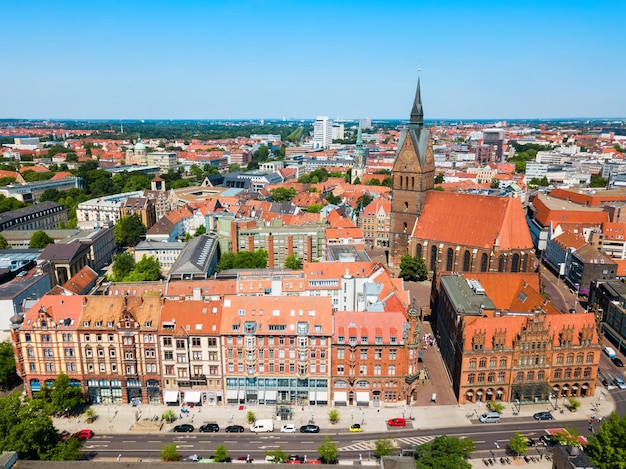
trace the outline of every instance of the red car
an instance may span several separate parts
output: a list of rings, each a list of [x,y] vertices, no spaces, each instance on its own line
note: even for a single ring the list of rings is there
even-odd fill
[[[91,438],[94,436],[94,432],[92,430],[88,429],[83,429],[73,435],[73,436],[79,440],[86,440]]]
[[[403,418],[394,418],[387,421],[388,426],[399,427],[405,427],[406,425],[406,420]]]

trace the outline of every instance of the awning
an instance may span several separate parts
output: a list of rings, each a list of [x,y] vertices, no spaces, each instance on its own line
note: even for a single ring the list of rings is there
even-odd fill
[[[341,402],[346,403],[347,401],[347,392],[334,392],[334,401],[337,402]]]
[[[356,401],[359,402],[365,403],[369,403],[370,399],[369,392],[358,392],[357,390],[356,397]]]
[[[573,385],[572,388],[572,390],[578,390],[579,387],[577,385]]]
[[[227,399],[232,400],[236,400],[238,396],[238,391],[236,390],[231,389],[227,390]]]
[[[258,400],[264,400],[265,398],[265,390],[259,390],[258,393]]]
[[[186,391],[184,395],[184,402],[191,403],[199,403],[201,400],[201,393],[198,391]]]
[[[239,390],[238,393],[238,399],[242,400],[245,399],[245,390]]]
[[[564,386],[563,384],[562,390],[566,391],[569,390],[569,387],[566,383]]]
[[[473,396],[473,394],[474,394],[472,390],[468,390],[466,393],[467,396]]]
[[[558,391],[559,390],[559,386],[557,385],[555,385],[551,388],[555,391]]]
[[[498,396],[502,396],[503,394],[503,390],[499,389],[496,391],[496,395]]]
[[[326,391],[317,391],[317,401],[320,402],[327,402],[328,400],[328,392]]]
[[[478,390],[477,393],[478,396],[482,396],[483,395],[483,391],[482,390]]]
[[[588,389],[588,385],[587,384],[583,384],[582,387],[582,389],[586,389],[584,390]]]
[[[170,403],[177,402],[179,398],[179,394],[178,391],[164,391],[164,402],[166,403]]]
[[[266,390],[265,396],[265,400],[268,401],[276,401],[277,399],[277,391],[275,390]]]
[[[309,391],[309,401],[315,401],[316,399],[316,392],[314,391]]]

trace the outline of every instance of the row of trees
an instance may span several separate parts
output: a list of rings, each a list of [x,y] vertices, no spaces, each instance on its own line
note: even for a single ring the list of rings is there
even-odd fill
[[[139,262],[135,262],[133,255],[128,252],[124,252],[115,256],[112,268],[114,281],[123,282],[154,281],[159,280],[161,275],[161,267],[159,261],[153,257],[148,257],[144,254]]]
[[[267,267],[268,253],[265,249],[259,249],[253,252],[249,251],[243,251],[235,254],[230,252],[222,253],[216,269],[219,272],[230,269],[259,269]]]

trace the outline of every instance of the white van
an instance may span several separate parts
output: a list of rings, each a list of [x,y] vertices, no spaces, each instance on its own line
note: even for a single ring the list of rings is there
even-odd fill
[[[479,421],[483,423],[500,423],[500,414],[496,412],[486,412],[488,413],[484,413],[479,417]]]
[[[615,350],[610,347],[605,347],[603,350],[603,351],[609,358],[613,358],[617,355],[616,354]]]
[[[267,419],[263,420],[258,420],[250,427],[250,431],[253,432],[257,433],[262,432],[273,432],[274,430],[274,425],[272,420],[270,419]]]

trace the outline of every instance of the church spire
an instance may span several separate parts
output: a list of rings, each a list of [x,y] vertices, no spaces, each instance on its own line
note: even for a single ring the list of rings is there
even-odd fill
[[[421,127],[423,126],[423,111],[421,99],[420,86],[420,80],[418,76],[418,81],[416,93],[410,117],[410,125],[417,125]]]

